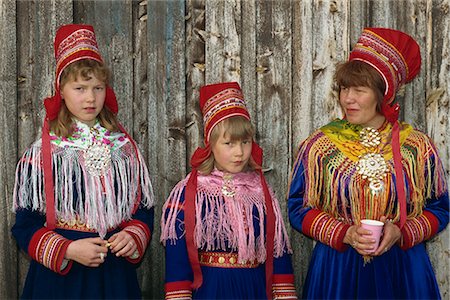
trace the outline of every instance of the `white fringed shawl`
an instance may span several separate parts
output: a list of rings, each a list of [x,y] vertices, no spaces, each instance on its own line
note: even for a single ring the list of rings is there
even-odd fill
[[[79,220],[98,232],[101,237],[105,236],[108,229],[117,227],[122,222],[131,219],[136,202],[139,183],[141,188],[141,206],[149,208],[154,205],[154,198],[151,183],[146,165],[140,152],[136,158],[136,153],[130,141],[120,133],[112,133],[102,129],[101,136],[96,136],[97,140],[108,140],[111,146],[111,164],[102,176],[92,176],[85,167],[83,154],[87,144],[85,139],[81,142],[81,137],[76,140],[57,140],[52,137],[52,162],[54,178],[55,198],[55,209],[58,220]],[[41,140],[39,139],[24,153],[17,166],[15,182],[13,207],[15,211],[20,208],[30,209],[45,214],[46,208],[42,163]]]

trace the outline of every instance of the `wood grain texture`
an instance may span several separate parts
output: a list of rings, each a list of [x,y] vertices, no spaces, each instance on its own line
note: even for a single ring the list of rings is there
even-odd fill
[[[14,174],[18,151],[17,138],[18,131],[17,120],[10,116],[17,116],[17,87],[18,81],[16,64],[17,60],[16,54],[17,47],[15,42],[17,33],[15,21],[17,12],[14,2],[10,1],[0,0],[0,48],[0,130],[3,141],[0,145],[0,189],[0,230],[2,238],[0,244],[0,299],[13,299],[18,297],[18,252],[14,251],[17,247],[15,242],[11,236],[10,229],[14,222],[14,217],[11,212],[12,204],[12,195],[14,184]]]
[[[162,205],[175,184],[190,172],[189,161],[194,149],[203,143],[203,123],[198,101],[200,86],[221,81],[237,81],[241,84],[256,131],[256,139],[264,150],[264,166],[267,178],[277,195],[290,233],[294,251],[293,259],[297,289],[301,293],[313,246],[312,240],[290,229],[286,211],[286,191],[298,144],[316,129],[341,114],[333,86],[333,75],[337,64],[345,60],[364,27],[395,27],[415,37],[421,47],[422,65],[420,74],[398,94],[397,101],[402,105],[401,118],[430,135],[435,142],[450,179],[450,107],[449,103],[450,83],[450,0],[313,0],[258,1],[254,0],[100,0],[96,1],[76,0],[19,1],[0,0],[0,69],[0,132],[5,141],[0,147],[1,166],[0,173],[2,206],[0,227],[5,237],[0,244],[0,298],[17,298],[21,291],[28,266],[28,258],[18,250],[9,233],[15,216],[10,212],[16,160],[39,133],[43,115],[42,100],[53,93],[55,64],[53,54],[53,39],[58,25],[71,22],[94,24],[101,51],[113,74],[111,82],[119,99],[119,119],[138,143],[148,164],[157,202],[152,242],[138,271],[144,299],[159,299],[163,297],[164,269],[164,249],[159,242],[159,226]],[[450,251],[449,228],[430,241],[427,246],[439,283],[443,299],[450,299]]]

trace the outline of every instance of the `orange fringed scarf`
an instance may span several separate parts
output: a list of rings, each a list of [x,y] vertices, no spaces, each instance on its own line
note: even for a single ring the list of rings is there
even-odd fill
[[[386,162],[389,170],[384,179],[384,189],[375,194],[368,188],[368,179],[363,179],[356,169],[360,155],[365,154],[365,148],[359,143],[359,133],[362,127],[351,124],[344,120],[335,120],[317,131],[301,144],[296,164],[297,169],[301,162],[305,169],[306,184],[305,197],[305,206],[318,208],[338,219],[343,220],[347,223],[358,223],[365,218],[378,219],[384,215],[396,222],[400,220],[400,213],[395,186],[395,176],[391,142],[392,125],[386,121],[379,130],[382,138],[379,150]],[[428,137],[405,123],[400,123],[400,140],[403,171],[405,175],[406,188],[407,210],[408,217],[416,217],[421,214],[426,200],[434,196],[439,196],[447,190],[444,171],[435,147]]]

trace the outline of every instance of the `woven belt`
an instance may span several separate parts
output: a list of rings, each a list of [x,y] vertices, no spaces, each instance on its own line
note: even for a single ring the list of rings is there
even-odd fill
[[[244,263],[238,263],[238,257],[237,253],[213,252],[199,252],[199,259],[200,265],[205,266],[211,267],[230,268],[255,268],[259,266],[259,264],[256,260],[252,261],[248,261]]]
[[[89,227],[86,223],[82,221],[77,217],[74,219],[69,220],[57,219],[56,226],[56,228],[61,228],[61,229],[78,231],[89,232],[96,232],[96,230],[94,229]]]

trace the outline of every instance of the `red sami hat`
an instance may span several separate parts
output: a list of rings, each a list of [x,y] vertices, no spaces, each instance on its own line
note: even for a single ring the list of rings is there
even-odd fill
[[[392,107],[389,105],[393,102],[396,93],[402,85],[410,81],[419,73],[421,64],[420,48],[416,41],[412,37],[401,31],[385,28],[365,28],[349,57],[349,61],[358,60],[366,63],[375,68],[384,80],[386,87],[382,109],[383,113],[390,122],[397,121],[399,105]]]
[[[60,27],[57,31],[54,43],[54,50],[56,62],[55,96],[45,99],[44,103],[46,110],[46,117],[50,120],[55,120],[61,108],[60,83],[60,77],[65,68],[74,62],[84,59],[91,59],[103,63],[103,60],[99,51],[94,29],[91,25],[75,24],[68,24]],[[118,112],[118,104],[113,90],[107,86],[105,102],[105,106],[115,114]]]
[[[203,115],[204,131],[205,143],[209,143],[209,138],[214,127],[220,122],[228,118],[235,116],[241,116],[250,121],[250,116],[246,107],[242,91],[238,83],[236,82],[226,82],[224,83],[220,83],[203,86],[200,90],[200,107]]]

